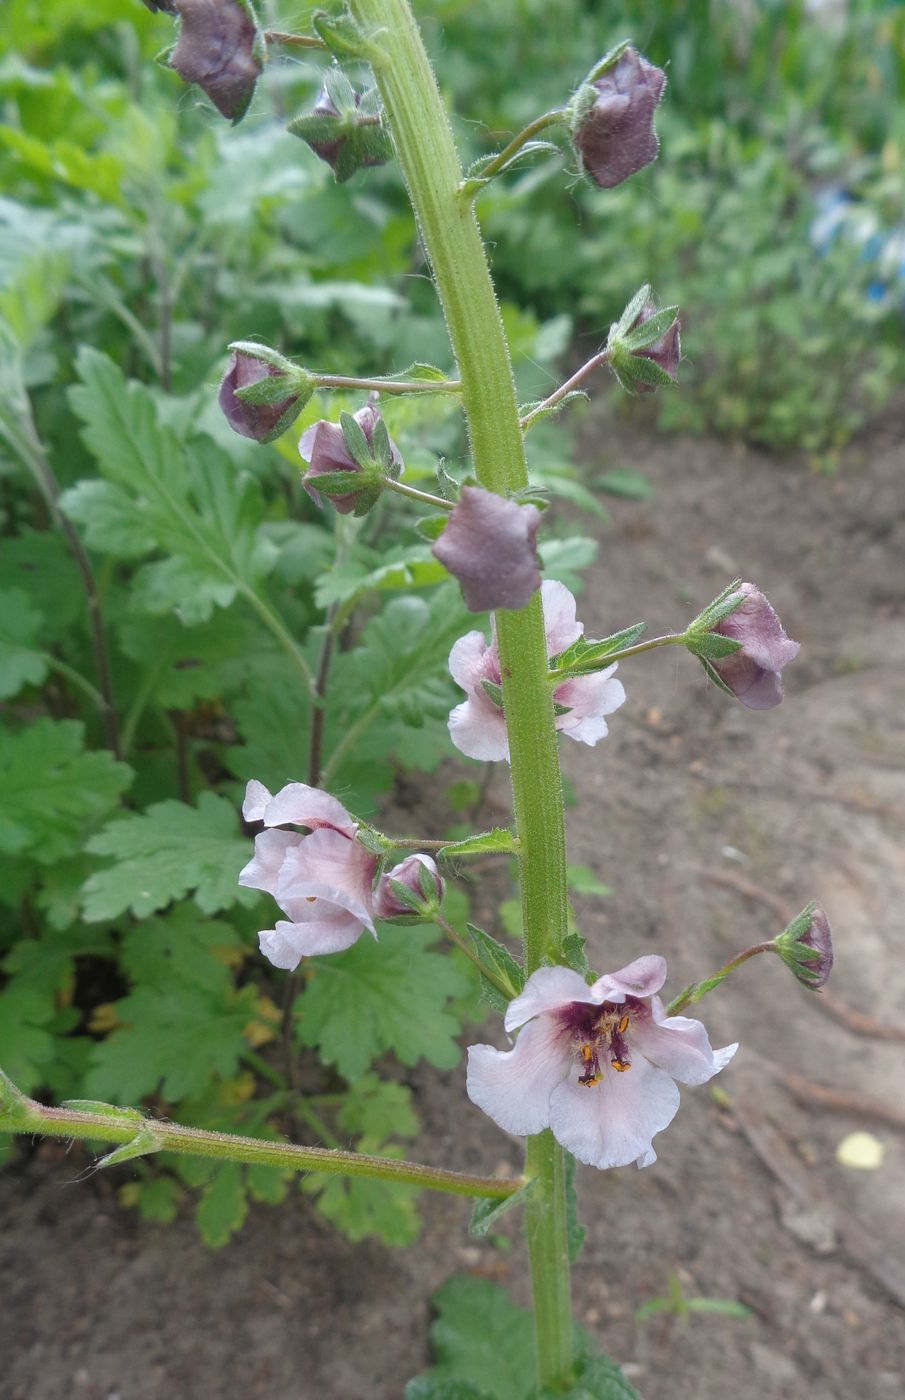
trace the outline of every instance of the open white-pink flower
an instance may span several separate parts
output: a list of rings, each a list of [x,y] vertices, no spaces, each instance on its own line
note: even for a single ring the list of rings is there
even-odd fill
[[[355,838],[358,825],[335,797],[302,783],[289,783],[273,796],[264,785],[252,779],[247,786],[243,815],[247,821],[263,821],[266,829],[255,838],[255,855],[239,874],[239,884],[270,893],[289,919],[259,933],[260,951],[278,968],[294,971],[303,956],[334,953],[350,947],[366,929],[375,936],[372,887],[378,861]],[[277,829],[286,825],[307,828],[307,833]]]
[[[646,954],[614,974],[604,974],[590,987],[577,972],[565,967],[544,967],[531,974],[521,994],[509,1004],[504,1021],[507,1032],[521,1027],[514,1049],[502,1052],[484,1044],[469,1047],[467,1090],[470,1098],[505,1130],[524,1137],[550,1128],[560,1144],[585,1164],[606,1168],[636,1163],[641,1168],[657,1160],[651,1139],[671,1122],[680,1104],[677,1083],[704,1084],[725,1066],[737,1050],[737,1043],[714,1051],[702,1022],[682,1016],[667,1016],[658,993],[667,977],[664,958]]]
[[[448,661],[453,680],[467,693],[467,700],[452,710],[449,719],[450,736],[458,749],[468,757],[486,761],[509,759],[509,748],[503,711],[484,687],[485,680],[495,688],[501,685],[500,661],[493,619],[489,643],[481,631],[471,631],[454,644]],[[556,717],[556,728],[576,740],[592,746],[609,732],[604,716],[616,711],[626,698],[621,682],[613,678],[616,664],[590,675],[567,679],[555,689],[554,698],[560,710]],[[583,635],[584,626],[576,620],[575,598],[560,581],[547,580],[541,588],[548,657],[556,656]]]

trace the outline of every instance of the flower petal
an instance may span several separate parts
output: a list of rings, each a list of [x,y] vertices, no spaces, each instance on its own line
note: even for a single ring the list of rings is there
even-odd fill
[[[264,811],[267,805],[272,799],[272,795],[268,789],[257,780],[250,780],[247,785],[242,810],[243,817],[247,822],[262,821],[264,817]]]
[[[449,712],[448,727],[452,742],[464,756],[483,761],[497,761],[508,760],[509,754],[508,738],[503,713],[486,697],[473,696]]]
[[[584,626],[576,621],[576,600],[566,586],[558,580],[545,580],[541,586],[541,596],[548,655],[553,656],[564,650],[583,634]]]
[[[371,888],[377,862],[361,845],[331,828],[322,828],[313,832],[287,851],[277,882],[276,899],[293,921],[308,923],[327,914],[312,908],[317,901],[343,912],[374,933]]]
[[[535,1017],[552,1012],[576,1002],[592,1004],[598,1003],[603,999],[595,994],[578,972],[562,966],[540,968],[532,973],[520,995],[510,1002],[505,1015],[505,1029],[510,1032]]]
[[[666,980],[667,968],[665,959],[658,955],[644,955],[617,972],[603,975],[593,984],[594,1000],[621,1003],[629,996],[641,999],[650,997],[660,990]]]
[[[535,539],[541,516],[537,507],[508,499],[479,487],[464,486],[442,533],[432,546],[432,554],[459,580],[467,608],[474,613],[501,608],[516,610],[525,607],[541,583],[537,560]]]
[[[278,877],[287,851],[305,839],[301,834],[279,830],[270,830],[259,833],[255,840],[255,854],[239,874],[238,883],[243,886],[265,891],[276,898]]]
[[[568,1074],[572,1057],[569,1036],[550,1018],[544,1018],[524,1027],[512,1051],[502,1052],[484,1044],[468,1047],[467,1092],[472,1101],[492,1118],[504,1130],[522,1136],[540,1132],[550,1124],[549,1105],[551,1092]]]
[[[580,1067],[576,1065],[570,1079],[556,1088],[550,1097],[550,1125],[556,1139],[581,1162],[601,1168],[624,1166],[634,1161],[640,1166],[650,1165],[656,1158],[651,1139],[669,1124],[677,1111],[680,1099],[678,1088],[669,1076],[640,1057],[623,1074],[607,1068],[598,1084],[590,1086],[578,1083]]]
[[[353,837],[357,829],[357,824],[338,800],[326,792],[302,783],[290,783],[282,788],[268,803],[263,819],[267,826],[278,826],[286,824],[302,825],[314,830],[318,828],[332,828],[348,837]]]
[[[611,677],[616,668],[616,664],[599,673],[571,679],[556,689],[554,698],[558,703],[569,707],[569,713],[557,716],[556,728],[571,738],[592,746],[608,734],[608,727],[603,717],[619,708],[625,701],[625,691],[621,682]]]
[[[333,910],[325,917],[316,917],[304,922],[277,922],[275,929],[262,931],[259,935],[260,950],[275,967],[291,971],[297,967],[302,957],[337,953],[346,949],[356,942],[363,932],[361,922],[340,910]]]
[[[706,1083],[729,1062],[738,1048],[738,1043],[716,1050],[712,1049],[706,1028],[700,1021],[682,1016],[667,1017],[660,997],[654,997],[651,1006],[652,1017],[636,1020],[631,1035],[631,1046],[662,1070],[681,1083],[693,1085]]]

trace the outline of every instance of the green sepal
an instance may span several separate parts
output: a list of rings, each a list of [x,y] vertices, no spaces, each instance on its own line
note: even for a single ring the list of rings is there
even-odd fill
[[[441,459],[437,467],[437,485],[440,493],[444,498],[454,501],[458,498],[460,483],[450,474]]]
[[[297,375],[309,378],[306,371],[297,366],[285,356],[273,348],[261,342],[240,340],[229,343],[228,347],[229,352],[244,355],[279,370],[288,375]]]
[[[444,859],[456,858],[460,856],[493,852],[513,853],[516,849],[516,838],[509,828],[495,828],[489,831],[443,846],[438,855]]]
[[[706,673],[711,682],[726,695],[732,698],[736,698],[734,693],[728,685],[722,679],[709,661],[700,655],[698,658]]]
[[[737,578],[723,590],[689,625],[687,632],[710,630],[726,617],[739,608],[745,602],[745,595],[740,592],[742,580]]]
[[[441,535],[447,524],[449,518],[447,514],[437,514],[420,519],[416,524],[415,528],[422,537],[432,542]]]
[[[340,413],[340,425],[344,443],[352,458],[364,472],[377,465],[375,456],[364,432],[357,420],[346,411]]]
[[[505,1198],[478,1198],[474,1204],[468,1226],[469,1234],[476,1238],[485,1238],[500,1219],[513,1208],[522,1206],[529,1192],[534,1186],[534,1181],[528,1181],[515,1192]]]
[[[505,992],[482,974],[482,991],[486,998],[495,1009],[504,1011],[511,1000],[520,994],[525,984],[524,970],[505,946],[474,924],[467,923],[466,927],[482,966],[506,988]]]
[[[611,654],[634,646],[646,630],[647,623],[639,623],[630,626],[599,640],[580,637],[566,649],[551,659],[551,670],[569,675],[578,675],[604,668],[608,664],[608,658]]]
[[[109,1167],[131,1159],[147,1155],[161,1150],[161,1142],[151,1123],[146,1120],[133,1139],[110,1152],[97,1162],[98,1169]]]
[[[345,73],[338,66],[332,66],[323,73],[323,86],[329,100],[341,118],[350,115],[355,116],[357,109],[354,88]],[[317,25],[315,20],[315,29]]]
[[[651,284],[643,284],[629,301],[619,319],[610,329],[608,340],[608,346],[623,341],[631,326],[646,305],[652,294]]]
[[[742,649],[742,643],[735,639],[723,635],[717,632],[688,632],[686,636],[686,647],[693,655],[710,660],[721,660]]]
[[[554,701],[554,716],[557,718],[570,713],[573,707],[562,704],[558,702]]]
[[[348,132],[348,127],[343,118],[331,113],[312,112],[299,114],[288,123],[286,129],[288,133],[298,137],[310,144],[314,142],[329,142],[342,139]]]
[[[630,386],[629,392],[634,392],[636,384],[641,383],[658,387],[670,386],[675,383],[674,378],[655,361],[640,354],[632,354],[618,347],[614,350],[613,369],[619,371],[620,382],[627,380]]]
[[[555,143],[545,140],[529,140],[511,155],[488,177],[482,173],[492,161],[496,159],[496,154],[492,153],[475,161],[466,174],[465,178],[459,187],[462,194],[467,197],[473,197],[490,184],[491,180],[511,171],[524,158],[543,153],[561,154],[560,149]]]
[[[385,475],[395,479],[400,474],[401,465],[394,461],[393,451],[386,426],[382,417],[378,417],[375,422],[372,434],[371,453],[374,460],[382,470]]]
[[[368,483],[369,474],[348,469],[319,474],[311,479],[310,484],[312,488],[326,495],[334,495],[341,496],[350,495],[359,491]]]
[[[486,679],[482,681],[482,688],[494,705],[501,710],[503,709],[503,694],[501,685]]]
[[[360,823],[356,835],[356,839],[367,851],[379,856],[388,855],[397,849],[396,844],[389,838],[385,836],[375,828],[365,823]]]
[[[635,329],[621,337],[621,344],[626,350],[636,351],[652,344],[663,336],[677,318],[679,311],[679,306],[670,306],[660,310]]]
[[[602,76],[617,63],[631,45],[631,41],[626,39],[620,41],[609,50],[602,59],[595,64],[584,79],[584,83],[591,84]]]

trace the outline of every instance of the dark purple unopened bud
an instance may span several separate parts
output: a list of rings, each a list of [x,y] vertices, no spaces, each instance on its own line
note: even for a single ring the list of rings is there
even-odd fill
[[[381,919],[394,919],[429,918],[439,907],[442,902],[445,885],[433,859],[427,855],[416,854],[410,856],[381,877],[377,887],[374,903],[375,916]]]
[[[264,44],[250,0],[175,0],[175,8],[181,20],[178,41],[169,61],[185,82],[198,84],[224,116],[237,123],[247,110],[258,78],[263,70]]]
[[[309,465],[302,479],[306,491],[318,506],[323,506],[324,496],[341,514],[349,514],[362,506],[364,496],[372,496],[375,488],[369,472],[352,454],[343,426],[324,420],[320,420],[304,432],[299,444],[300,455]],[[387,437],[381,414],[377,408],[369,404],[351,417],[361,431],[368,449],[375,450],[375,433],[378,447],[383,444],[382,471],[398,473],[404,465],[398,447]],[[336,473],[350,473],[361,475],[361,490],[339,491],[327,487],[321,491],[314,485],[318,479]]]
[[[681,355],[680,334],[680,320],[676,315],[662,335],[649,345],[633,350],[631,358],[635,362],[627,371],[631,378],[633,391],[637,393],[653,393],[657,387],[655,383],[646,382],[642,377],[645,368],[637,365],[638,358],[651,362],[666,374],[672,382],[676,382]],[[630,328],[629,336],[659,314],[656,302],[651,298],[646,304]]]
[[[711,667],[724,687],[749,708],[757,710],[770,709],[779,704],[783,697],[781,670],[798,655],[800,644],[788,638],[776,613],[764,595],[752,583],[743,582],[735,591],[743,596],[743,601],[710,630],[740,644],[738,650],[723,658],[709,658],[705,664]]]
[[[541,513],[534,505],[523,505],[478,487],[465,486],[443,532],[432,547],[433,555],[459,580],[468,610],[476,612],[501,608],[516,610],[525,607],[540,584],[535,541]]]
[[[572,138],[585,169],[600,187],[610,188],[618,185],[654,160],[658,151],[658,140],[653,128],[654,113],[662,95],[666,79],[663,71],[650,63],[629,45],[611,62],[604,60],[577,92],[572,105]]]
[[[775,940],[776,950],[801,984],[811,990],[820,990],[828,980],[834,961],[831,930],[828,919],[824,911],[811,904],[802,911]]]
[[[313,151],[333,169],[338,182],[342,183],[363,167],[385,164],[392,154],[391,142],[381,120],[378,94],[375,88],[362,93],[353,89],[347,78],[338,70],[331,70],[317,96],[313,109],[289,122],[288,130],[305,141]]]
[[[245,349],[234,348],[219,390],[219,404],[230,426],[236,433],[265,444],[280,436],[300,413],[312,392],[310,377],[302,370],[297,369],[276,352],[266,347],[255,348],[250,342]]]

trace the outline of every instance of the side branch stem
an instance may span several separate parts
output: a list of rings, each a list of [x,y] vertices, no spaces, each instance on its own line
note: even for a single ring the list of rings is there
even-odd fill
[[[21,1095],[4,1076],[0,1078],[0,1131],[128,1144],[141,1133],[148,1136],[147,1152],[173,1151],[181,1154],[338,1175],[372,1177],[465,1196],[503,1199],[515,1193],[524,1183],[523,1178],[502,1179],[465,1174],[421,1164],[339,1150],[323,1149],[211,1131],[145,1118],[131,1111],[125,1112],[47,1107]]]
[[[313,375],[316,389],[354,389],[389,394],[460,393],[462,388],[461,381],[452,379],[409,381],[405,380],[362,378],[315,373]]]
[[[520,426],[523,432],[527,431],[539,417],[541,417],[573,390],[595,369],[601,365],[609,362],[612,356],[611,349],[605,348],[590,359],[555,391],[528,413],[520,419]]]

